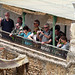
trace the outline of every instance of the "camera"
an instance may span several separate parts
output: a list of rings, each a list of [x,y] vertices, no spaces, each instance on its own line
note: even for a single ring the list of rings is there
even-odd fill
[[[38,33],[34,31],[33,31],[34,35]]]

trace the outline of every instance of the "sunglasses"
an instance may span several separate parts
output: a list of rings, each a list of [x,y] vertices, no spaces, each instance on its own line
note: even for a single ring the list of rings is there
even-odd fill
[[[7,16],[9,15],[4,15]]]
[[[35,26],[37,23],[34,23]]]
[[[47,28],[49,27],[45,27],[43,28]]]
[[[15,27],[17,27],[21,26],[19,25],[17,26]]]

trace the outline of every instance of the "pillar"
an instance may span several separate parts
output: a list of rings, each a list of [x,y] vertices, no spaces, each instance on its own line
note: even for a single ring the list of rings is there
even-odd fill
[[[53,44],[55,47],[55,25],[57,18],[56,16],[53,16]]]
[[[23,17],[23,25],[22,25],[24,28],[25,24],[25,17],[26,13],[24,11],[22,15]]]

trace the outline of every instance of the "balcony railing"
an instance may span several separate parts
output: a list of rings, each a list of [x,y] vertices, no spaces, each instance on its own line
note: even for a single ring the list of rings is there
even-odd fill
[[[4,39],[5,39],[12,42],[22,45],[26,46],[33,49],[47,53],[51,55],[56,56],[61,58],[66,59],[68,51],[69,50],[64,50],[60,48],[58,48],[55,46],[47,44],[41,44],[41,42],[35,41],[30,40],[24,37],[13,35],[11,36],[13,37],[9,37],[9,33],[4,31],[0,30],[1,38]]]

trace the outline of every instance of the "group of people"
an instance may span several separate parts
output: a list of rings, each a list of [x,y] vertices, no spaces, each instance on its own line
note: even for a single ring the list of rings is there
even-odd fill
[[[6,12],[5,14],[5,18],[2,20],[1,21],[2,30],[10,33],[10,35],[8,36],[12,37],[12,35],[16,35],[24,37],[34,41],[40,41],[42,45],[43,44],[51,44],[52,46],[53,42],[52,40],[53,40],[52,36],[53,38],[53,29],[51,28],[52,29],[48,29],[50,28],[48,23],[44,24],[43,28],[40,27],[40,21],[38,20],[34,20],[34,29],[31,33],[31,29],[26,25],[24,26],[22,23],[22,17],[18,17],[17,20],[17,22],[15,26],[14,27],[14,22],[11,18],[10,20],[10,16],[9,12]],[[55,45],[59,48],[65,49],[69,49],[69,42],[67,42],[67,39],[65,33],[64,34],[61,30],[60,32],[60,27],[61,26],[57,25],[55,27]],[[7,36],[2,35],[5,37]]]

